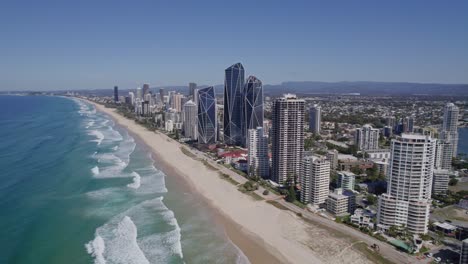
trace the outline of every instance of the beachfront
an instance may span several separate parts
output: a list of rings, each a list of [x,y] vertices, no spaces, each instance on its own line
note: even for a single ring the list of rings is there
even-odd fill
[[[259,201],[238,191],[234,185],[220,178],[218,172],[211,169],[198,160],[188,156],[181,151],[181,144],[160,133],[153,132],[118,114],[115,110],[90,102],[95,105],[96,109],[109,115],[121,126],[125,128],[143,141],[153,152],[157,161],[161,163],[169,176],[177,176],[185,180],[195,191],[203,196],[215,210],[219,212],[225,219],[226,231],[235,244],[242,250],[254,264],[266,260],[283,263],[373,263],[354,247],[355,240],[349,237],[340,237],[325,229],[304,222],[292,212],[287,210],[282,210],[263,201]],[[254,244],[258,247],[255,251],[251,249]],[[258,252],[260,247],[263,252]]]

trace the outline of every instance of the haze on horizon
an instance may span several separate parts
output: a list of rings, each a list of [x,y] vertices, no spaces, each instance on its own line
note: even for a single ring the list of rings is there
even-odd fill
[[[257,1],[253,3],[243,0],[227,2],[223,1],[140,1],[136,3],[111,1],[85,1],[72,2],[36,1],[21,2],[15,1],[1,3],[0,8],[0,91],[17,90],[102,89],[117,85],[123,89],[134,88],[147,81],[152,86],[185,85],[189,82],[204,84],[223,84],[224,68],[241,61],[246,68],[246,74],[254,74],[266,84],[276,84],[286,81],[375,81],[441,83],[468,83],[468,1],[457,0],[448,2],[436,1],[326,1]]]

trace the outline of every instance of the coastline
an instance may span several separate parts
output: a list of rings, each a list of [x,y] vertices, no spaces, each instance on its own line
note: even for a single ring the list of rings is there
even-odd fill
[[[373,263],[363,251],[354,248],[354,244],[361,242],[346,235],[337,233],[321,226],[307,223],[294,213],[269,204],[264,199],[260,201],[242,193],[228,181],[221,178],[218,170],[212,170],[198,159],[193,158],[182,152],[180,147],[184,145],[159,132],[153,132],[138,124],[133,120],[123,117],[114,109],[105,107],[91,101],[87,101],[95,106],[96,110],[104,113],[111,117],[117,125],[125,129],[143,143],[152,153],[156,164],[170,177],[187,186],[189,190],[205,201],[209,207],[213,209],[215,221],[222,224],[228,237],[245,255],[253,263]]]
[[[213,214],[214,221],[224,227],[226,235],[236,247],[238,247],[251,263],[269,263],[273,264],[280,263],[291,263],[283,256],[278,253],[270,246],[264,243],[263,239],[254,234],[249,232],[239,224],[229,217],[213,204],[210,200],[197,190],[197,186],[178,171],[173,164],[164,159],[163,153],[159,152],[144,139],[139,131],[135,131],[135,128],[140,128],[146,132],[163,138],[167,136],[149,131],[145,128],[137,124],[132,120],[127,119],[118,114],[112,109],[107,108],[91,101],[85,101],[94,105],[96,110],[106,114],[119,126],[124,129],[130,134],[139,142],[143,144],[151,153],[157,167],[165,173],[167,177],[171,177],[176,183],[184,189],[191,192],[208,206]],[[198,161],[203,169],[204,165]],[[181,156],[186,156],[181,152]],[[173,141],[178,145],[180,143]],[[215,178],[219,179],[216,174]],[[124,121],[130,122],[130,124]]]

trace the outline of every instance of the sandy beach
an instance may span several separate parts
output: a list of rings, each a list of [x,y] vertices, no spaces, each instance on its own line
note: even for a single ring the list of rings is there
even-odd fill
[[[357,242],[345,237],[334,235],[327,230],[303,221],[291,211],[280,209],[267,203],[263,200],[259,201],[238,191],[234,185],[219,177],[218,171],[211,170],[198,160],[188,156],[181,151],[181,144],[160,133],[150,131],[135,122],[120,115],[115,110],[93,103],[98,111],[104,112],[113,118],[117,124],[123,127],[136,136],[151,149],[159,166],[170,177],[179,177],[195,192],[205,199],[219,214],[219,219],[223,224],[229,237],[244,253],[252,263],[373,263],[352,246]]]

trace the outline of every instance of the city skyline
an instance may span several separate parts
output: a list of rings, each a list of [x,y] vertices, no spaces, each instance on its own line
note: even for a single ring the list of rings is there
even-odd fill
[[[143,80],[155,86],[184,85],[189,82],[209,85],[223,83],[222,68],[234,61],[240,61],[250,69],[245,75],[253,73],[266,84],[276,84],[286,81],[375,81],[437,83],[468,83],[467,71],[468,67],[468,38],[464,27],[468,22],[466,15],[468,4],[462,1],[452,1],[450,5],[434,1],[378,3],[367,1],[360,4],[310,2],[251,4],[247,2],[225,5],[209,1],[185,4],[171,3],[110,4],[83,2],[76,3],[32,3],[25,8],[17,3],[3,4],[1,12],[2,38],[10,40],[0,43],[0,55],[2,56],[0,90],[27,90],[102,89],[116,85],[123,88],[139,86]],[[232,38],[233,34],[241,34],[242,38]],[[262,19],[250,20],[254,14]],[[186,39],[195,39],[188,45]],[[248,39],[258,39],[254,43]]]

